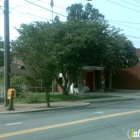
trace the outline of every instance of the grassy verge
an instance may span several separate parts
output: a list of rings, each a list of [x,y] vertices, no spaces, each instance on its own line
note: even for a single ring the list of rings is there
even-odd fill
[[[104,98],[114,97],[115,96],[103,95],[92,95],[86,96],[72,95],[73,94],[67,95],[63,95],[59,93],[57,94],[51,94],[50,97],[50,102],[65,101],[74,101],[87,99],[91,99]],[[46,100],[46,96],[45,93],[25,93],[27,94],[23,94],[17,98],[16,97],[16,102],[27,103],[44,103],[46,102],[45,98]]]

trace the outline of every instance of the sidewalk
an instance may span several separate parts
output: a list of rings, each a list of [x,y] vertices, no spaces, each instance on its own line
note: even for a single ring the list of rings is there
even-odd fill
[[[17,113],[33,112],[37,111],[41,111],[52,110],[68,108],[77,107],[86,106],[91,104],[89,103],[96,102],[102,102],[111,101],[126,100],[137,99],[139,98],[140,100],[140,93],[119,93],[121,92],[113,93],[115,92],[111,93],[107,93],[103,92],[104,93],[89,93],[88,95],[88,93],[84,96],[99,95],[103,94],[115,96],[117,97],[103,98],[93,99],[89,99],[77,101],[68,101],[56,102],[52,102],[50,103],[51,107],[49,109],[46,104],[46,103],[27,104],[15,103],[15,110],[9,111],[5,109],[7,108],[5,108],[3,103],[0,104],[0,114]]]
[[[59,109],[74,107],[84,106],[89,105],[89,103],[85,103],[80,101],[81,102],[77,101],[79,102],[74,101],[68,102],[69,101],[66,101],[62,102],[50,102],[51,107],[49,108],[48,108],[46,103],[41,103],[29,104],[15,103],[15,110],[10,110],[12,111],[6,110],[7,109],[3,106],[5,105],[0,105],[0,114],[11,113],[21,113],[30,112],[41,111],[52,110]]]

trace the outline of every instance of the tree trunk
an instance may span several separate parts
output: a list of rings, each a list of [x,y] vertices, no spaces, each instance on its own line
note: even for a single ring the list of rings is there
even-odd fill
[[[68,95],[69,93],[70,85],[72,85],[68,83],[68,78],[67,80],[66,76],[63,77],[66,77],[62,80],[64,80],[63,84],[62,84],[57,77],[56,81],[57,79],[57,82],[61,88],[62,90],[63,95]]]
[[[62,90],[64,91],[62,91],[63,95],[68,95],[67,86],[68,85],[64,85]]]
[[[65,83],[62,88],[63,92],[63,95],[68,95],[68,92],[67,87],[68,81],[69,80],[65,79]]]
[[[46,99],[47,107],[50,107],[50,95],[49,86],[46,86]]]
[[[109,69],[109,90],[113,89],[112,88],[112,71],[113,73],[112,68],[111,66]]]

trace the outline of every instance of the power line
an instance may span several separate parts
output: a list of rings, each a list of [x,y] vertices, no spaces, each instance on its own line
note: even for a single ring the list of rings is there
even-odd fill
[[[26,1],[26,3],[22,5],[16,6],[12,5],[15,7],[10,7],[11,9],[15,9],[16,12],[17,10],[17,8],[25,5],[29,5],[31,3],[27,3]],[[30,9],[35,10],[39,10],[35,8],[31,8],[31,7],[28,9],[32,10]],[[36,1],[32,1],[34,2],[38,2],[40,0],[34,0]],[[43,11],[45,10],[41,10],[39,11]],[[25,8],[25,7],[24,6],[24,8]],[[28,7],[27,6],[27,8],[28,8]]]
[[[130,5],[132,5],[136,7],[140,8],[140,6],[138,6],[134,4],[127,2],[125,0],[121,0],[124,2]]]
[[[37,17],[50,21],[52,19],[47,19],[43,17],[39,16],[29,13],[24,13],[35,17]]]
[[[140,23],[130,22],[124,21],[112,20],[106,20],[109,21],[118,22],[131,24],[140,24]]]
[[[140,3],[139,1],[134,0],[135,2]]]
[[[131,36],[129,35],[124,35],[132,38],[135,38],[140,39],[140,37]]]
[[[133,11],[140,13],[140,11],[135,10],[129,7],[116,3],[109,0],[106,0],[112,3],[120,6]]]
[[[29,4],[31,4],[31,2],[27,1],[29,3],[25,3],[25,4],[14,7],[10,7],[13,9],[23,6]],[[45,2],[41,0],[40,2],[50,5],[50,3]],[[65,8],[58,6],[55,5],[55,7],[62,8],[60,9],[64,9],[67,10]],[[40,0],[34,0],[36,1],[32,1],[34,2],[38,2]],[[30,10],[33,9],[33,10],[37,10],[38,9],[30,8]],[[43,9],[42,11],[45,10],[47,9]],[[58,13],[59,14],[60,16],[60,13]],[[38,6],[39,6],[39,5],[38,4]],[[48,10],[49,10],[49,9],[48,8]],[[51,12],[52,12],[52,11],[51,10]],[[54,11],[54,13],[55,13],[55,12]],[[63,14],[61,14],[61,15],[62,15]]]
[[[28,10],[38,10],[37,8],[31,8]],[[14,7],[10,7],[10,9],[15,9],[16,12],[18,10]],[[38,11],[43,11],[44,13],[44,9],[39,9],[40,10]]]
[[[23,17],[25,17],[23,18],[29,22],[30,22],[31,17],[28,17],[27,18],[26,13],[22,13],[14,9],[13,10],[18,12],[14,12],[14,13]],[[34,18],[31,19],[36,20]],[[13,12],[13,11],[12,10],[12,12]],[[18,17],[19,17],[19,16],[18,15]]]
[[[20,12],[17,10],[13,8],[12,9],[11,7],[12,11],[17,11],[14,13],[19,14],[25,17],[26,17],[27,20],[27,16],[24,15],[30,15],[36,17],[40,17],[38,18],[44,19],[48,21],[50,21],[50,19],[47,19],[43,17],[29,13],[24,13]],[[29,18],[30,18],[30,17],[29,16]],[[34,18],[33,19],[34,21]],[[29,19],[28,20],[29,22]]]
[[[58,8],[66,10],[67,9],[56,5],[55,6],[55,7],[59,7]],[[42,1],[41,2],[49,5],[51,4],[43,1]]]
[[[112,21],[109,22],[111,22],[117,25],[118,25],[130,28],[138,30],[140,30],[140,28],[137,28],[129,26],[116,23]]]
[[[140,43],[140,42],[134,41],[131,42],[139,43]]]
[[[27,0],[24,0],[27,2],[31,4],[41,8],[46,10],[50,12],[52,12],[51,10],[50,10],[39,5],[33,3]],[[66,16],[61,14],[54,11],[53,12],[53,13],[54,13],[61,16],[66,17],[68,16]]]
[[[24,6],[30,4],[28,3],[24,3],[26,4],[19,5],[13,8],[15,8],[21,7]],[[32,2],[37,2],[39,0],[36,0]],[[11,5],[11,4],[10,3],[10,5]],[[13,6],[14,6],[14,5],[13,4]]]

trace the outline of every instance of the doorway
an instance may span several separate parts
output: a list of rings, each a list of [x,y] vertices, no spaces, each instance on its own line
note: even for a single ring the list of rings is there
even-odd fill
[[[92,90],[93,92],[94,87],[93,86],[93,72],[87,72],[86,75],[86,86],[88,86],[91,92]]]

